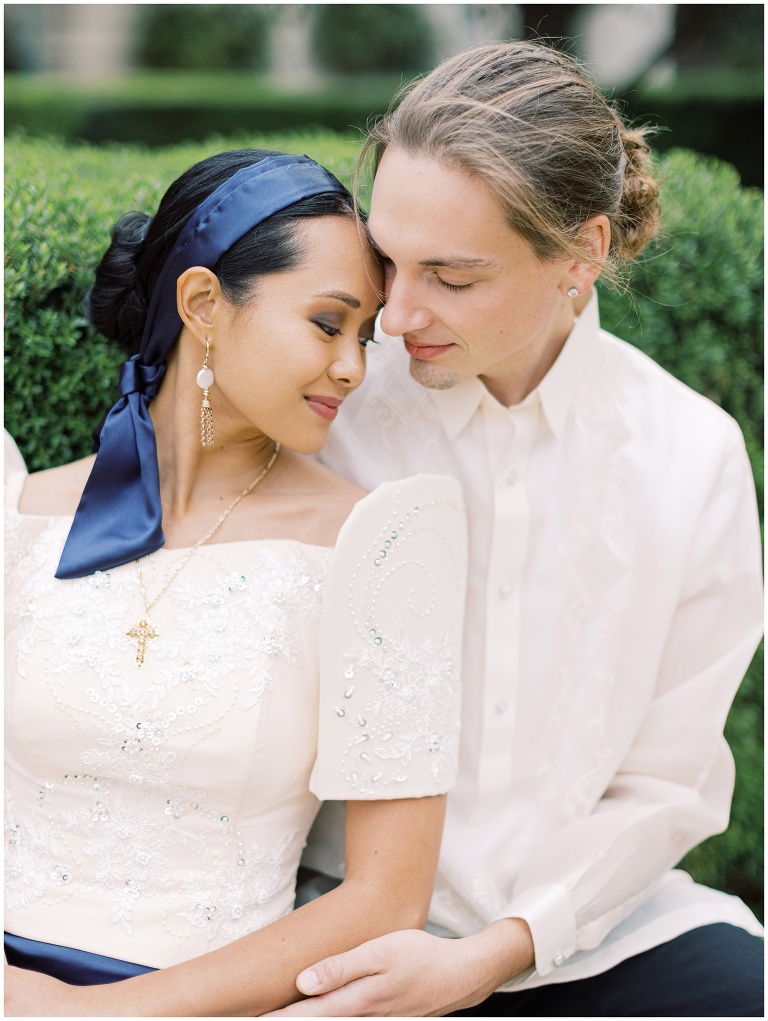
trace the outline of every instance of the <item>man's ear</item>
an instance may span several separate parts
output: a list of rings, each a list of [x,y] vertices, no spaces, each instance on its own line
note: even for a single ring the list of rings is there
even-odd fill
[[[204,267],[191,267],[179,276],[177,283],[177,310],[182,321],[189,331],[203,344],[210,339],[217,305],[223,301],[220,283],[215,273],[211,270]]]
[[[579,294],[583,294],[589,290],[599,276],[609,252],[611,232],[609,219],[603,213],[587,219],[582,225],[579,232],[580,240],[584,247],[585,259],[575,260],[569,267],[564,277],[562,289],[566,292],[575,287]]]

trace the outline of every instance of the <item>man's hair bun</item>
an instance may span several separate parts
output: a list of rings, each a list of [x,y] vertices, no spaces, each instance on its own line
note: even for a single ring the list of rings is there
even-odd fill
[[[650,151],[646,138],[647,130],[642,128],[632,129],[623,128],[620,133],[626,162],[624,170],[622,193],[619,213],[614,228],[614,242],[616,255],[623,260],[630,260],[638,256],[645,246],[658,232],[660,216],[659,203],[659,185],[655,178]]]

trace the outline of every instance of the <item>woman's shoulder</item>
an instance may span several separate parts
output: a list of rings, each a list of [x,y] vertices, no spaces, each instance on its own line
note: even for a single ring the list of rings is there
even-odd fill
[[[324,541],[318,544],[332,546],[336,544],[340,531],[356,505],[368,496],[368,491],[345,477],[339,475],[323,465],[312,461],[310,470],[317,489],[317,501],[314,512],[318,528],[322,530]]]
[[[41,516],[69,516],[75,513],[96,456],[91,456],[68,464],[30,474],[26,478],[17,509],[21,514]]]
[[[271,505],[262,506],[261,513],[268,512],[258,523],[258,531],[274,538],[291,538],[310,544],[330,547],[335,545],[340,530],[357,503],[366,497],[368,491],[310,458],[290,452],[286,459],[286,470],[273,490]]]
[[[368,494],[368,490],[317,461],[308,458],[305,462],[306,477],[309,484],[317,490],[318,494],[324,497],[330,506],[336,506],[345,519],[354,505]]]

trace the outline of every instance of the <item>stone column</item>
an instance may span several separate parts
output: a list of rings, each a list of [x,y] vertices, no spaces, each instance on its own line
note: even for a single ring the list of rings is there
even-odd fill
[[[670,46],[675,34],[676,4],[625,4],[585,5],[576,12],[573,30],[579,54],[588,65],[602,86],[619,90],[633,85]]]
[[[283,4],[275,9],[271,23],[270,38],[269,75],[276,85],[286,89],[302,89],[317,82],[321,76],[312,56],[311,47],[311,31],[315,5],[311,4]]]
[[[123,4],[7,4],[5,10],[16,34],[20,59],[24,70],[62,72],[75,75],[97,77],[117,74],[130,70],[138,25],[141,14],[141,5]]]
[[[422,8],[433,28],[435,35],[435,64],[477,43],[499,41],[520,38],[523,28],[521,8],[516,4],[423,4]]]

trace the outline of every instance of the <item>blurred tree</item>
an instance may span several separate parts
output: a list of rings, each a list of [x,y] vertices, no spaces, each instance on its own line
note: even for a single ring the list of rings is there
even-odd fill
[[[17,71],[22,69],[22,64],[19,51],[19,42],[14,19],[9,14],[8,5],[5,5],[4,14],[4,70],[7,72]]]
[[[433,43],[431,27],[420,5],[390,4],[341,4],[337,5],[318,5],[313,30],[313,50],[318,63],[326,70],[340,72],[413,71],[430,69],[432,59]]]
[[[764,6],[760,4],[712,4],[700,5],[678,4],[676,18],[676,35],[669,52],[682,67],[710,67],[719,65],[742,69],[762,69],[764,58]]]
[[[139,65],[155,68],[179,68],[205,70],[263,70],[267,64],[270,5],[242,4],[160,4],[146,6],[137,56]]]
[[[530,40],[550,39],[559,48],[574,53],[573,41],[570,37],[576,8],[584,5],[568,4],[525,4],[521,6],[523,18],[524,30],[523,38]]]

